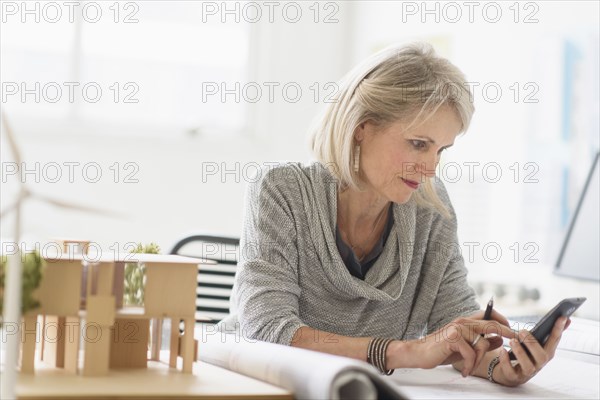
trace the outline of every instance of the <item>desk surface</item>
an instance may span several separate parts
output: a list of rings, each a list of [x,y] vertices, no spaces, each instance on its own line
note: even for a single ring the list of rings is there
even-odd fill
[[[261,381],[244,376],[210,364],[199,362],[194,363],[193,374],[184,374],[176,370],[170,370],[167,364],[149,361],[147,370],[142,369],[128,370],[110,370],[108,376],[100,377],[86,377],[66,374],[63,370],[47,368],[42,365],[36,367],[35,375],[20,375],[17,387],[18,399],[83,398],[105,399],[116,398],[180,398],[223,399],[282,399],[289,400],[293,399],[291,393],[285,390]]]

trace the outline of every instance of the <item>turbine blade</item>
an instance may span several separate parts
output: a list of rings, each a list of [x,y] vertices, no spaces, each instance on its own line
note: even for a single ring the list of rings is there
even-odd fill
[[[19,205],[19,201],[15,201],[10,205],[4,208],[0,213],[0,218],[3,218],[14,211],[17,207]]]
[[[16,199],[10,205],[0,212],[0,217],[3,217],[13,212],[16,208],[20,206],[23,201],[28,197],[30,196],[30,193],[28,189],[23,185],[20,189]]]
[[[21,155],[17,146],[14,136],[7,119],[6,115],[3,111],[1,114],[2,118],[2,125],[4,126],[5,134],[15,162],[19,165],[19,169],[22,165],[22,160]]]

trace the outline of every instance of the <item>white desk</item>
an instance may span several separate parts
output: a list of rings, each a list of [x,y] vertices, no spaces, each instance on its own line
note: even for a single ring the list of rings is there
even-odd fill
[[[579,399],[598,399],[600,395],[600,366],[597,361],[593,363],[574,359],[557,354],[555,358],[530,381],[523,385],[513,388],[501,386],[477,377],[470,377],[464,378],[450,366],[439,367],[434,370],[397,370],[391,379],[402,393],[412,399],[429,399],[433,398],[456,399]]]
[[[530,381],[516,388],[505,387],[478,377],[463,378],[452,366],[444,366],[429,370],[417,369],[397,369],[392,376],[380,376],[370,365],[352,359],[301,349],[267,343],[244,340],[233,334],[216,334],[207,330],[204,335],[195,336],[205,338],[204,351],[199,354],[202,360],[213,362],[244,374],[265,380],[284,387],[299,397],[308,398],[330,398],[332,392],[356,397],[362,388],[363,397],[374,392],[373,384],[380,389],[385,385],[400,398],[430,399],[434,398],[447,399],[550,398],[587,398],[598,399],[600,395],[600,364],[598,355],[580,354],[573,351],[559,350],[552,361]],[[593,329],[586,329],[585,325],[597,330],[598,324],[582,324],[582,320],[574,320],[570,329],[574,333],[578,330],[593,333]],[[568,347],[578,347],[576,337]],[[585,339],[581,344],[591,348]]]
[[[514,388],[504,387],[476,377],[463,378],[451,366],[439,367],[433,370],[397,370],[390,380],[406,395],[415,399],[427,398],[464,399],[495,399],[499,398],[544,399],[600,399],[600,355],[598,355],[599,329],[598,322],[573,317],[571,326],[564,333],[554,358],[532,379],[524,385]]]

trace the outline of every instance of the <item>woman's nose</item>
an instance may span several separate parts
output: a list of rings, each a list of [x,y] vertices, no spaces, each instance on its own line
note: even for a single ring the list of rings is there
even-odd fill
[[[433,157],[428,155],[423,158],[419,164],[419,171],[424,177],[431,178],[435,177],[437,164],[439,163],[439,158],[436,153]]]

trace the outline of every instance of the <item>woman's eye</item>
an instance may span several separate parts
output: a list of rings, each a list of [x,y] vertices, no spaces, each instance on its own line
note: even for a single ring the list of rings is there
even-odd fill
[[[411,140],[413,147],[415,147],[417,149],[422,149],[426,147],[426,143],[424,141],[418,140]]]

